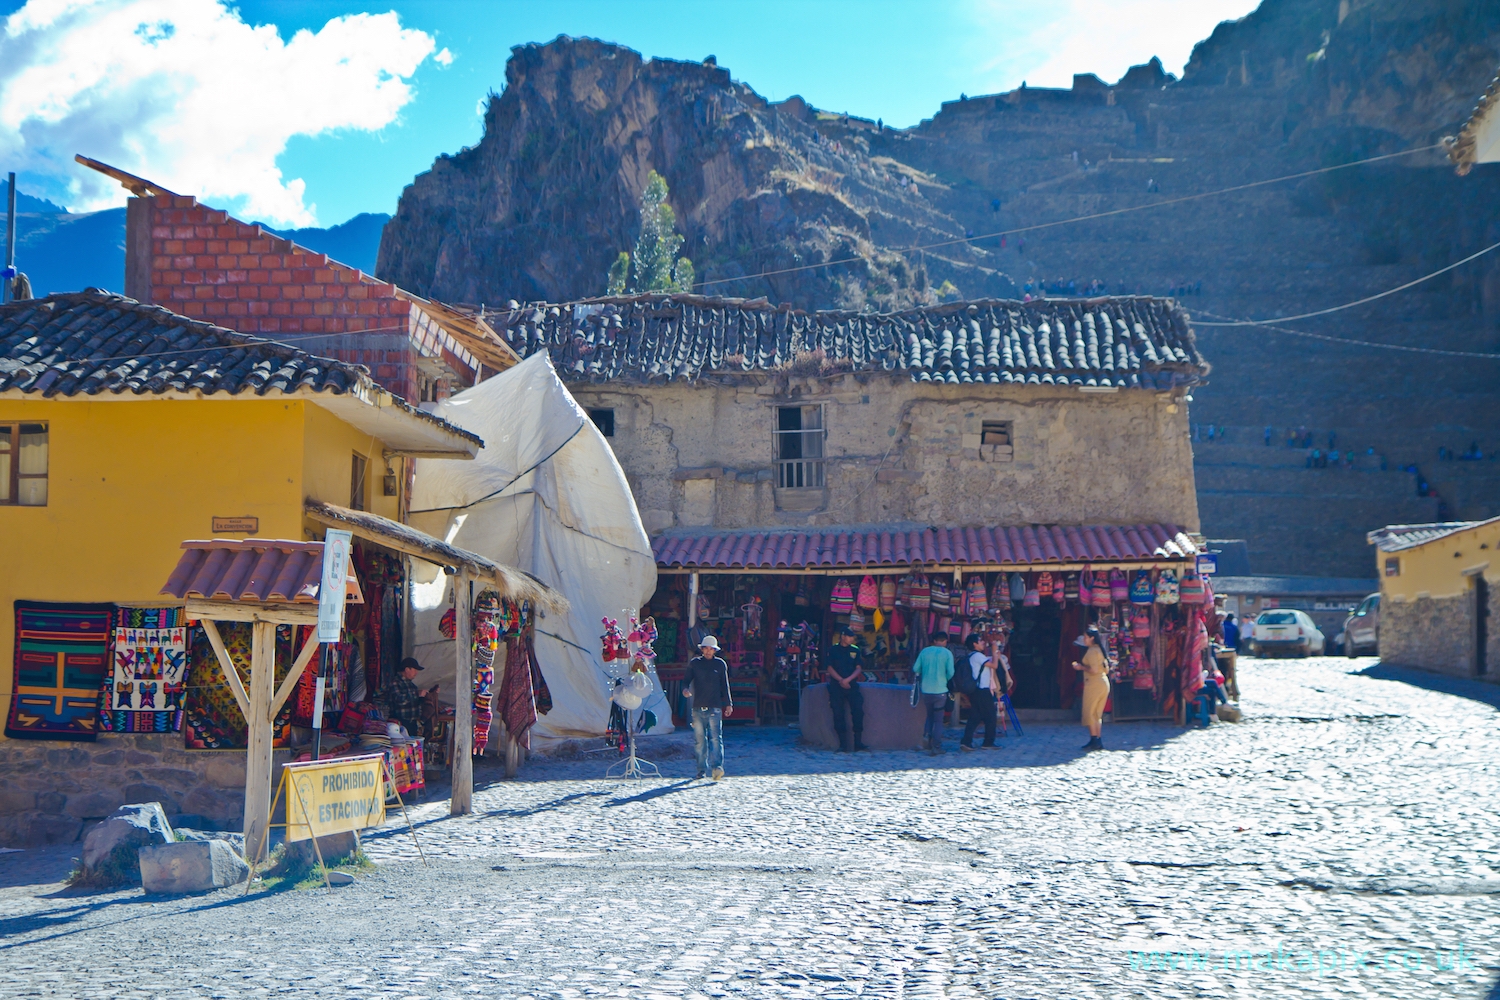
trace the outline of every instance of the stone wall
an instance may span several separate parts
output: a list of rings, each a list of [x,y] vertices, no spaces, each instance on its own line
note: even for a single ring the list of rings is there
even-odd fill
[[[1411,667],[1457,676],[1473,677],[1475,631],[1472,592],[1453,596],[1401,602],[1384,601],[1380,610],[1379,653],[1381,661],[1392,665]],[[1489,678],[1495,679],[1493,666]]]
[[[239,829],[244,818],[245,751],[185,751],[180,734],[110,734],[93,743],[15,740],[0,741],[0,846],[31,846],[78,841],[87,828],[127,802],[159,801],[174,822],[181,816],[195,817],[188,825],[206,825],[221,829]],[[286,751],[276,753],[277,763],[290,759]]]
[[[1142,389],[1090,395],[1070,387],[917,383],[879,373],[827,378],[775,377],[757,385],[570,386],[583,407],[614,409],[615,436],[610,441],[626,473],[649,533],[677,527],[801,527],[908,522],[951,526],[1158,522],[1199,529],[1186,404]],[[777,406],[825,405],[826,491],[777,490],[773,445]],[[981,444],[981,425],[988,421],[1009,422],[1014,436],[1009,455]]]

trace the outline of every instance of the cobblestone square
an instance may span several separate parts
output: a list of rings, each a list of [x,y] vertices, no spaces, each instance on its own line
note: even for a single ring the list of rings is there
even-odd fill
[[[481,767],[474,817],[448,818],[446,801],[425,801],[413,812],[430,867],[420,861],[397,813],[365,845],[379,869],[346,889],[152,898],[135,891],[79,895],[59,884],[79,847],[0,854],[0,996],[9,997],[927,997],[1044,998],[1358,996],[1405,998],[1499,997],[1500,849],[1496,841],[1500,688],[1383,668],[1372,660],[1240,661],[1246,721],[1190,730],[1150,722],[1105,726],[1106,753],[1083,754],[1080,726],[1034,725],[993,753],[958,754],[951,729],[944,758],[894,751],[849,755],[798,747],[792,728],[727,729],[727,779],[693,782],[689,736],[647,741],[666,778],[630,783],[600,777],[612,757],[534,758],[513,783]]]

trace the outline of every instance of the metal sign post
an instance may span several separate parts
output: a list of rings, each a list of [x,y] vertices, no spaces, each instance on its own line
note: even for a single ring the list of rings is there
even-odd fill
[[[12,283],[15,276],[14,258],[16,239],[16,208],[17,202],[16,175],[13,171],[8,176],[6,245],[4,267],[0,274],[0,304],[8,302],[11,296]]]
[[[316,761],[320,759],[324,696],[332,645],[341,639],[346,597],[346,582],[352,537],[352,532],[328,528],[325,533],[318,613],[317,640],[322,646],[312,719],[313,733],[312,760]]]

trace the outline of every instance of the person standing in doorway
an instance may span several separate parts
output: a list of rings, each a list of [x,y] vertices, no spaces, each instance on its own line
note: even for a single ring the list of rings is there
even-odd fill
[[[980,749],[997,749],[995,742],[997,725],[997,700],[1004,687],[997,679],[998,674],[996,662],[982,647],[983,643],[980,635],[974,634],[967,640],[968,654],[967,661],[961,669],[968,670],[973,686],[965,685],[964,692],[969,701],[970,711],[960,743],[961,751],[974,751],[973,739],[980,725],[984,726],[984,739]]]
[[[860,649],[853,644],[854,633],[847,625],[838,630],[835,644],[829,652],[826,677],[834,728],[842,752],[868,750],[862,740],[863,722],[863,700],[859,682],[863,677]],[[847,736],[846,709],[852,722],[852,744]]]
[[[1088,729],[1090,738],[1083,750],[1102,750],[1102,717],[1110,692],[1108,657],[1101,645],[1097,626],[1089,625],[1084,634],[1075,639],[1076,645],[1084,648],[1081,661],[1073,661],[1073,669],[1083,672],[1085,681],[1082,704],[1082,722]]]
[[[937,631],[932,638],[932,643],[920,652],[912,668],[919,680],[922,703],[926,710],[924,729],[925,748],[930,755],[942,754],[943,715],[948,699],[948,684],[954,674],[955,667],[953,654],[948,648],[949,637],[946,631]]]
[[[696,763],[696,779],[710,774],[715,782],[724,776],[724,755],[722,735],[723,714],[733,708],[726,660],[718,656],[719,644],[715,636],[705,635],[700,641],[700,655],[690,661],[687,668],[688,683],[685,692],[691,699]]]

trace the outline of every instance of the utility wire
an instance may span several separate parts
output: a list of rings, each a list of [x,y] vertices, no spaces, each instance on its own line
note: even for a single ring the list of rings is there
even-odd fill
[[[1431,273],[1379,293],[1337,306],[1297,315],[1276,318],[1276,322],[1283,323],[1331,314],[1377,300],[1410,288],[1450,271],[1500,248],[1500,243],[1495,243],[1488,247],[1456,262]],[[1194,326],[1212,327],[1265,326],[1264,321],[1252,320],[1235,320],[1219,322],[1194,322]],[[1204,315],[1214,315],[1205,311]]]
[[[1204,323],[1194,320],[1192,326],[1236,327],[1251,326],[1284,334],[1349,346],[1366,347],[1422,354],[1500,361],[1500,354],[1458,351],[1375,342],[1338,337],[1302,330],[1287,329],[1267,323],[1254,321],[1239,321],[1220,323]],[[1217,315],[1205,311],[1204,315]]]
[[[927,250],[1009,235],[1014,235],[1174,205],[1322,174],[1441,148],[1441,142],[1430,145],[1315,169],[1215,190],[1044,223],[902,248],[889,248],[890,252],[903,253]],[[694,287],[749,280],[862,261],[867,258],[856,256],[842,260],[803,265],[751,274],[696,282]]]

